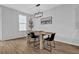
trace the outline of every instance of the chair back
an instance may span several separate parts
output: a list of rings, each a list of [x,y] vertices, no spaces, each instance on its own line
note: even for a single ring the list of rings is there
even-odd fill
[[[34,37],[35,36],[34,32],[29,33],[31,34],[31,37]]]
[[[51,34],[50,41],[53,41],[56,33],[52,33],[54,34]]]

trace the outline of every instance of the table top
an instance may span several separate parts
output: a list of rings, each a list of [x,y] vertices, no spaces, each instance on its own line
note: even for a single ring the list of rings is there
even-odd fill
[[[43,35],[50,34],[54,34],[52,32],[48,32],[42,31],[33,31],[37,34]]]

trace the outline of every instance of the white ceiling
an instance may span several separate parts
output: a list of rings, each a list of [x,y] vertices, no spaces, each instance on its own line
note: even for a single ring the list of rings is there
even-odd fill
[[[32,14],[38,10],[35,6],[35,4],[3,4],[3,6],[4,6],[18,10],[26,13]],[[40,7],[40,11],[44,11],[55,7],[59,5],[60,4],[41,4]]]

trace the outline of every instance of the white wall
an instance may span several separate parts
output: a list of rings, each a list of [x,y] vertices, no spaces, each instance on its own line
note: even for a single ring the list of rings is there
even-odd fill
[[[27,16],[27,20],[29,15],[27,14],[22,13],[15,10],[9,8],[3,7],[2,10],[2,25],[3,29],[2,27],[3,31],[3,40],[11,39],[20,37],[24,37],[26,35],[26,31],[19,31],[19,14],[21,14]]]
[[[0,6],[0,40],[2,40],[2,10]]]
[[[74,35],[74,39],[75,41],[74,42],[78,44],[79,44],[79,4],[77,8],[75,8],[75,26]]]
[[[66,4],[68,5],[61,5],[57,7],[56,7],[44,12],[44,17],[52,16],[53,18],[53,23],[51,24],[41,25],[40,23],[40,19],[34,19],[34,21],[35,25],[34,23],[35,27],[34,26],[33,30],[41,30],[53,32],[56,32],[56,35],[55,40],[67,43],[75,45],[78,45],[79,47],[79,40],[75,40],[73,36],[74,35],[75,27],[75,11],[76,13],[75,8],[78,6],[76,5],[70,5]],[[79,18],[79,17],[78,16],[78,18]]]

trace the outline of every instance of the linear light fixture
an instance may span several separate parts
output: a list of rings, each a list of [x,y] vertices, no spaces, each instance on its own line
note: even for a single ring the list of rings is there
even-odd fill
[[[34,17],[37,18],[42,17],[43,16],[43,12],[39,11],[38,10],[35,14],[34,12]],[[37,8],[38,6],[40,11],[40,4],[38,4],[34,6]]]

